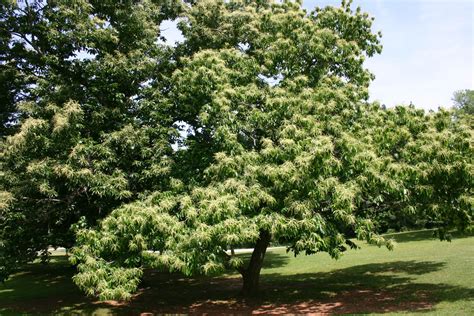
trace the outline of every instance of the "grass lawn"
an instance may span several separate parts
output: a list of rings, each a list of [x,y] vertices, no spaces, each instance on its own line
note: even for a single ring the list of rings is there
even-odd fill
[[[419,313],[441,315],[474,315],[474,236],[458,236],[450,243],[432,239],[429,231],[393,234],[399,244],[393,252],[364,244],[361,249],[349,251],[339,261],[331,260],[327,254],[294,257],[283,249],[268,251],[261,281],[261,296],[250,300],[241,300],[238,293],[242,282],[237,274],[230,274],[213,277],[185,278],[179,275],[170,275],[147,270],[142,287],[132,301],[126,304],[117,302],[99,302],[84,297],[69,279],[74,273],[64,256],[55,256],[48,266],[37,263],[29,264],[0,287],[0,315],[36,314],[137,315],[144,312],[157,313],[252,313],[259,314],[292,313],[296,314],[309,313],[319,314],[372,313],[398,314]]]

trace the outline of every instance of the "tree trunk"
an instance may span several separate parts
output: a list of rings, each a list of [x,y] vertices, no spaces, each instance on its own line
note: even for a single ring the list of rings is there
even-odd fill
[[[271,238],[270,232],[261,229],[259,238],[257,241],[252,254],[248,267],[240,272],[241,272],[243,279],[243,287],[241,292],[243,296],[250,296],[254,295],[258,292],[259,288],[259,282],[260,272],[262,267],[265,254]]]

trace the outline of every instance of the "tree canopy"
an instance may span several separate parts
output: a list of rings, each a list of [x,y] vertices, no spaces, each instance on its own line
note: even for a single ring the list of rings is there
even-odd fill
[[[48,246],[71,246],[74,238],[70,228],[82,215],[91,223],[105,216],[114,208],[127,201],[131,201],[147,191],[159,189],[167,180],[172,150],[170,143],[175,136],[172,126],[174,116],[166,109],[171,106],[161,101],[160,91],[166,90],[167,82],[161,78],[171,69],[172,58],[169,48],[157,42],[160,32],[159,25],[165,18],[173,18],[179,11],[179,3],[143,1],[72,1],[2,1],[0,19],[1,42],[0,61],[2,84],[2,103],[2,135],[12,134],[2,140],[1,167],[2,211],[0,215],[0,280],[7,276],[9,268],[35,257],[38,251],[46,251]]]
[[[373,18],[344,0],[340,7],[319,8],[307,13],[298,2],[204,0],[190,3],[145,1],[104,2],[82,1],[73,6],[68,1],[36,2],[25,7],[11,4],[0,19],[6,25],[8,48],[0,65],[18,77],[18,87],[5,85],[13,96],[7,117],[16,117],[15,131],[2,142],[2,196],[0,230],[0,275],[5,278],[12,267],[52,245],[74,246],[70,260],[79,268],[74,280],[86,293],[106,299],[127,299],[136,289],[146,266],[188,274],[211,274],[233,267],[243,275],[243,294],[255,293],[266,249],[271,241],[286,245],[294,254],[324,252],[337,259],[347,248],[358,248],[354,238],[392,249],[393,243],[378,234],[381,222],[400,218],[429,219],[438,229],[441,238],[447,239],[451,229],[467,229],[472,225],[473,200],[472,122],[454,119],[450,111],[426,113],[413,107],[382,108],[378,103],[368,103],[368,88],[373,76],[364,66],[365,59],[381,52],[380,34],[372,31]],[[173,48],[159,41],[161,21],[177,18],[185,40]],[[225,250],[251,244],[255,249],[248,264]],[[22,82],[31,76],[33,83]]]

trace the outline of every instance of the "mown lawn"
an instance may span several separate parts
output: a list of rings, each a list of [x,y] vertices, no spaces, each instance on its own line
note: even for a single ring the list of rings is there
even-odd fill
[[[396,249],[392,252],[363,244],[362,249],[350,251],[337,261],[331,260],[327,254],[294,257],[283,249],[276,249],[268,252],[261,282],[261,295],[251,300],[243,300],[239,297],[240,279],[235,273],[215,277],[185,278],[179,275],[170,275],[148,270],[141,289],[130,303],[108,302],[99,302],[84,297],[69,279],[74,273],[64,256],[55,256],[48,266],[37,263],[29,264],[0,287],[0,315],[36,314],[83,314],[106,315],[110,314],[135,315],[142,313],[199,313],[220,314],[225,312],[265,314],[286,313],[331,313],[335,314],[356,313],[374,313],[397,314],[417,313],[441,315],[474,315],[474,236],[459,236],[449,243],[433,239],[429,231],[393,234],[398,243]]]

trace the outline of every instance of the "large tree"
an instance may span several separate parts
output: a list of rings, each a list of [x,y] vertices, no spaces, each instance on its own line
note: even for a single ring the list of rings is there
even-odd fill
[[[449,112],[427,114],[411,107],[386,110],[367,102],[369,82],[374,78],[363,65],[365,58],[381,52],[380,35],[372,33],[372,18],[358,9],[352,10],[349,2],[307,13],[299,2],[139,0],[133,1],[3,1],[0,13],[0,69],[2,149],[0,159],[0,280],[4,280],[15,266],[34,258],[50,246],[74,246],[72,261],[79,266],[75,282],[88,293],[103,298],[127,299],[137,287],[144,268],[150,266],[188,274],[213,273],[232,266],[243,274],[244,294],[256,292],[265,251],[272,240],[283,243],[296,254],[326,252],[337,259],[347,247],[357,247],[352,237],[391,248],[392,244],[377,235],[379,221],[396,217],[427,218],[440,227],[440,237],[447,238],[450,229],[469,227],[472,216],[472,125],[465,119],[453,119]],[[161,21],[178,17],[185,41],[174,48],[163,44],[160,35]],[[253,243],[255,249],[248,264],[224,250]]]
[[[175,134],[172,104],[162,100],[161,94],[169,90],[167,78],[174,67],[172,53],[160,40],[160,25],[163,20],[175,17],[182,7],[181,1],[87,1],[37,0],[15,1],[1,1],[0,8],[0,130],[2,134],[0,160],[0,281],[6,278],[11,269],[21,263],[35,258],[40,250],[45,253],[49,246],[71,246],[75,240],[70,227],[82,217],[91,224],[107,215],[112,209],[149,191],[160,189],[168,180],[168,173],[172,165],[170,158]]]
[[[248,295],[258,290],[259,276],[267,247],[273,240],[285,244],[294,254],[325,252],[337,259],[347,248],[357,247],[352,237],[390,248],[393,243],[377,234],[377,218],[409,215],[418,218],[428,218],[438,226],[441,238],[448,238],[452,228],[466,229],[472,224],[473,196],[472,127],[453,119],[450,112],[425,113],[412,107],[399,107],[387,110],[367,102],[369,83],[373,77],[363,65],[364,59],[380,52],[379,34],[372,33],[372,18],[344,1],[340,7],[328,7],[307,13],[299,2],[243,1],[226,1],[208,0],[186,7],[179,25],[186,40],[175,48],[176,68],[169,78],[169,89],[162,99],[175,113],[175,118],[186,130],[172,156],[176,168],[171,171],[166,185],[128,204],[122,204],[95,227],[81,221],[76,227],[78,241],[71,258],[80,271],[73,280],[88,293],[106,299],[127,299],[138,286],[144,268],[153,267],[190,274],[213,273],[229,268],[236,268],[243,275],[243,293]],[[254,250],[248,263],[225,251],[244,244],[254,244]]]

